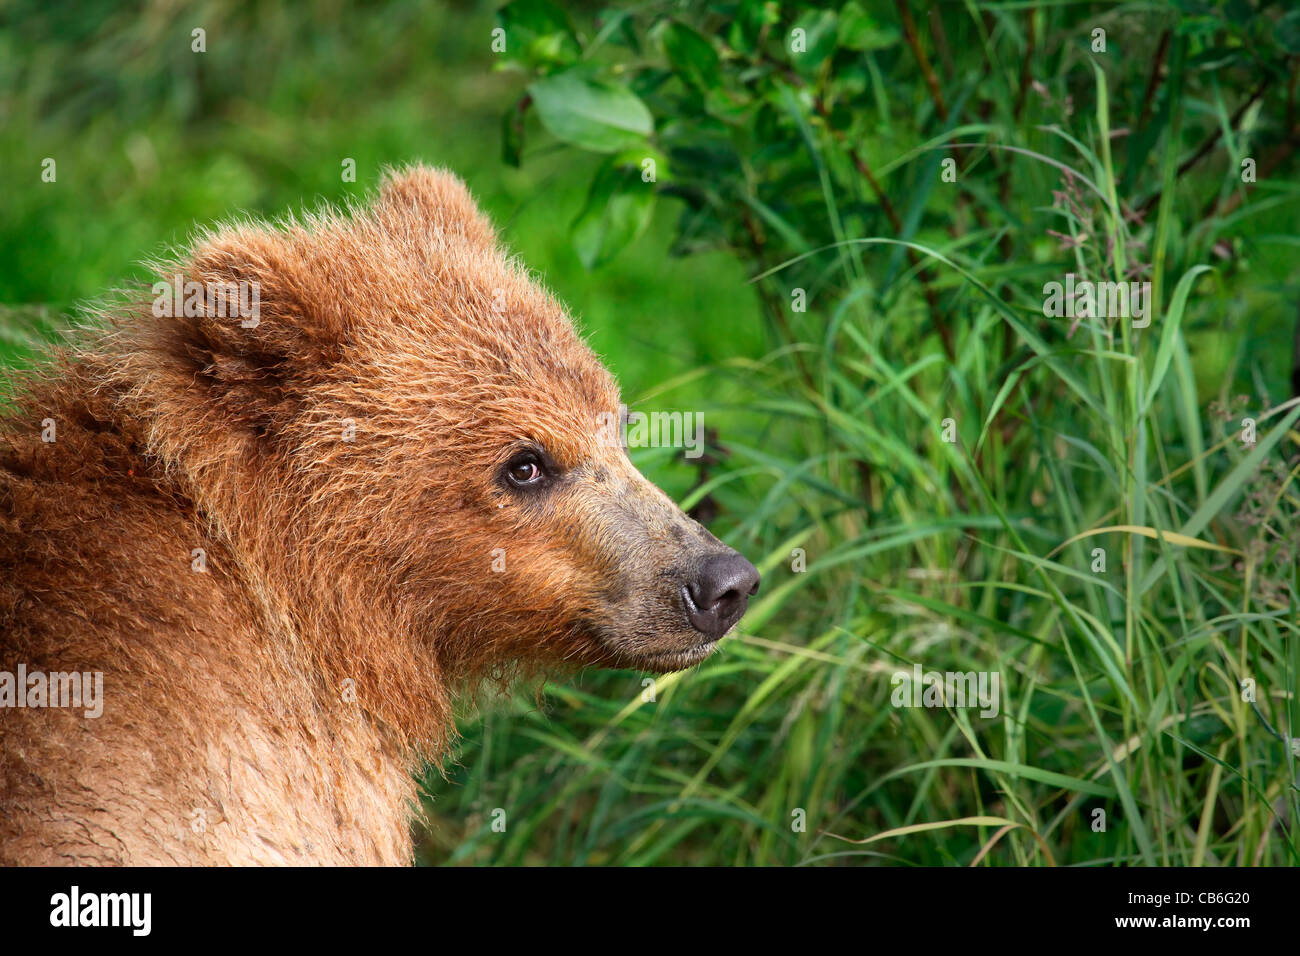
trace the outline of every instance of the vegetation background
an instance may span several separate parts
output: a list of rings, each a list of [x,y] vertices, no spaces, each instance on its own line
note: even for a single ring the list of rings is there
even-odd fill
[[[10,0],[0,11],[0,367],[21,369],[88,299],[146,276],[139,263],[206,223],[246,212],[267,216],[364,195],[385,165],[417,160],[450,166],[468,181],[511,245],[572,309],[638,409],[704,411],[711,453],[694,465],[669,448],[634,455],[649,476],[763,568],[764,587],[738,632],[710,662],[647,688],[641,673],[590,673],[467,711],[455,760],[430,776],[419,860],[438,864],[1294,864],[1300,857],[1296,519],[1300,436],[1292,370],[1299,293],[1296,162],[1300,11],[1280,2],[759,2],[589,4],[279,3]],[[1043,285],[1066,277],[1151,282],[1156,306],[1149,328],[1121,319],[1046,316]],[[1000,673],[1004,700],[996,719],[959,707],[896,708],[893,674],[923,669]],[[57,160],[57,182],[41,181],[44,158]],[[206,53],[192,52],[193,29],[206,30]]]

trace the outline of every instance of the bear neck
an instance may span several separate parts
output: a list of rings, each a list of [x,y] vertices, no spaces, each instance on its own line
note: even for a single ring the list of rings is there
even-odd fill
[[[254,430],[231,425],[220,402],[200,400],[177,384],[194,376],[185,365],[138,333],[123,345],[87,357],[63,383],[64,395],[75,403],[85,394],[95,394],[98,414],[112,416],[115,428],[138,443],[140,475],[148,475],[189,514],[197,546],[230,577],[232,594],[249,595],[256,606],[258,653],[281,662],[286,678],[309,683],[317,710],[337,721],[369,720],[411,772],[440,759],[455,732],[452,720],[454,675],[449,674],[437,650],[446,638],[415,617],[411,606],[365,549],[365,518],[341,522],[308,505],[319,493]]]

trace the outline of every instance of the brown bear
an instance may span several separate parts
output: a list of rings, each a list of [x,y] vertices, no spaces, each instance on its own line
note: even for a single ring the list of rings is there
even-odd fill
[[[8,864],[398,864],[412,860],[413,773],[447,746],[453,693],[482,680],[589,665],[669,672],[700,662],[740,618],[759,573],[647,483],[598,423],[619,406],[614,380],[580,338],[565,310],[504,252],[464,185],[451,174],[418,166],[389,176],[368,206],[269,225],[249,221],[204,234],[174,262],[158,265],[159,284],[105,308],[39,371],[20,377],[0,426],[0,862]]]

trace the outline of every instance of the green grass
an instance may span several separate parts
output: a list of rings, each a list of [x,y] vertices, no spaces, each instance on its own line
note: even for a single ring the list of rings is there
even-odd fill
[[[722,654],[693,672],[660,682],[654,702],[642,700],[642,676],[590,674],[472,722],[448,782],[436,779],[425,859],[507,863],[924,864],[1294,864],[1297,858],[1294,729],[1297,664],[1294,535],[1299,407],[1286,402],[1290,330],[1297,289],[1292,243],[1296,187],[1275,177],[1231,215],[1191,219],[1207,192],[1233,193],[1234,164],[1224,157],[1195,176],[1174,176],[1206,127],[1165,128],[1161,143],[1111,140],[1113,102],[1135,113],[1148,62],[1109,61],[1099,70],[1065,44],[1033,65],[1052,93],[1014,116],[1016,73],[985,79],[978,93],[993,105],[982,121],[927,135],[918,109],[888,102],[860,151],[905,214],[902,240],[880,235],[888,227],[836,136],[797,100],[785,99],[786,134],[812,157],[796,197],[765,195],[760,175],[746,202],[785,202],[787,231],[824,236],[820,244],[795,234],[788,259],[759,270],[743,246],[736,251],[769,287],[777,347],[760,362],[738,359],[709,370],[711,381],[746,383],[744,408],[710,405],[732,455],[712,486],[735,544],[762,562],[765,589]],[[1132,263],[1146,264],[1161,308],[1148,330],[1124,322],[1044,320],[1042,285],[1071,271],[1094,280],[1121,279]],[[958,708],[902,709],[891,706],[892,675],[917,663],[928,671],[997,672],[1005,683],[1004,712],[990,721]],[[982,140],[992,130],[993,143],[962,171],[962,188],[946,187],[917,145]],[[953,338],[949,356],[905,250],[917,253]],[[1165,103],[1205,117],[1205,101],[1182,93],[1175,61]],[[1030,55],[1000,16],[999,63]],[[784,307],[812,275],[818,305],[801,315]],[[1158,185],[1165,196],[1143,222],[1122,214]],[[1258,421],[1256,445],[1240,441],[1243,416]],[[1087,181],[1073,203],[1048,198]],[[807,571],[792,570],[792,549],[806,551]],[[1089,239],[1073,250],[1047,232]],[[491,827],[497,809],[510,821],[504,834]],[[1071,91],[1076,111],[1061,110],[1061,90]],[[928,99],[914,72],[913,102]],[[941,440],[950,418],[958,441]]]
[[[1225,124],[1237,100],[1208,67],[1171,59],[1150,141],[1139,124],[1155,13],[1069,4],[946,12],[957,69],[942,81],[946,103],[988,101],[988,113],[936,125],[927,87],[904,45],[875,54],[882,81],[854,103],[866,131],[852,139],[898,208],[906,228],[892,231],[834,133],[798,97],[781,105],[782,161],[822,169],[775,198],[758,176],[747,198],[783,215],[805,243],[759,265],[742,250],[671,259],[672,207],[662,201],[651,231],[609,266],[587,274],[566,240],[596,164],[531,131],[522,171],[500,164],[499,117],[526,81],[489,68],[490,9],[399,6],[392,16],[321,11],[312,24],[287,12],[250,23],[218,4],[210,18],[245,40],[209,78],[152,87],[146,72],[114,80],[112,52],[138,29],[89,16],[79,32],[55,23],[28,39],[0,30],[0,64],[29,49],[34,74],[5,73],[0,165],[13,188],[0,224],[1,362],[29,362],[28,325],[137,275],[136,263],[200,223],[248,210],[272,215],[316,199],[339,200],[373,184],[381,164],[419,158],[461,170],[521,256],[568,302],[635,401],[703,411],[728,452],[705,481],[670,451],[645,452],[636,461],[688,508],[708,494],[720,515],[712,527],[762,567],[764,583],[737,635],[699,669],[657,680],[650,702],[643,674],[594,671],[467,709],[447,775],[429,774],[422,863],[509,864],[1293,865],[1300,856],[1296,700],[1299,657],[1295,539],[1300,406],[1288,405],[1291,337],[1298,297],[1293,160],[1230,211],[1201,217],[1206,198],[1241,190],[1228,153],[1176,175],[1208,130],[1262,141],[1282,117]],[[1117,280],[1131,262],[1145,263],[1163,306],[1150,326],[1044,318],[1042,285],[1065,274]],[[928,671],[999,672],[1004,711],[990,720],[962,708],[894,708],[891,676],[918,663]],[[1108,23],[1116,53],[1096,70],[1071,30],[1094,14]],[[954,185],[937,177],[938,147],[957,141],[1016,147],[975,149]],[[1064,164],[1098,188],[1054,206]],[[773,312],[797,284],[813,290],[808,313]],[[952,338],[950,359],[922,288],[921,264]],[[1018,112],[1022,60],[1050,94],[1029,93]],[[1142,223],[1114,213],[1161,190]],[[39,159],[59,156],[58,187],[38,183]],[[337,181],[342,156],[358,159],[358,184]],[[136,44],[148,51],[180,29],[163,25]],[[81,62],[68,78],[54,69],[76,49]],[[1258,422],[1256,445],[1241,441],[1243,417]],[[1090,239],[1072,250],[1047,231]],[[981,75],[985,46],[1000,65]],[[871,11],[892,24],[892,3]]]

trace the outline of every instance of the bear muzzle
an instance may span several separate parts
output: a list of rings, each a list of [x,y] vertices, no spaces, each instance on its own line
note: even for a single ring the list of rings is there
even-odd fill
[[[712,640],[717,640],[729,631],[745,613],[749,597],[757,592],[760,581],[759,571],[737,551],[728,551],[708,557],[701,562],[691,579],[683,588],[683,601],[688,621],[694,629]]]

